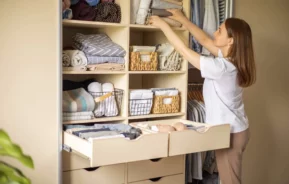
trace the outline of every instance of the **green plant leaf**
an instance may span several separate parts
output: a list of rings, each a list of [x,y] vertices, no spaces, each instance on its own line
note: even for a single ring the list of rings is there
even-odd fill
[[[0,174],[1,172],[0,176],[5,176],[2,178],[6,177],[7,181],[5,184],[31,184],[30,180],[19,170],[18,169],[11,166],[3,162],[0,162]],[[3,181],[5,181],[4,179]]]
[[[0,170],[0,184],[4,184],[8,183],[8,179],[6,175]]]
[[[19,146],[13,143],[8,135],[4,130],[0,129],[0,155],[13,157],[14,158],[18,159],[21,163],[30,168],[34,168],[34,166],[32,158],[29,156],[24,154]]]

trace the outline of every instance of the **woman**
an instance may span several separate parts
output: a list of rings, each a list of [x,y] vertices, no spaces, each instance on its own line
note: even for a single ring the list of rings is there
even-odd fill
[[[241,172],[242,156],[249,139],[249,129],[248,120],[244,110],[244,106],[242,98],[243,88],[251,86],[256,81],[256,75],[254,57],[252,43],[252,36],[250,26],[243,20],[234,18],[230,18],[225,21],[214,34],[214,41],[203,31],[187,19],[180,10],[167,10],[172,13],[171,18],[180,22],[195,38],[198,42],[215,56],[215,58],[203,56],[188,48],[167,24],[157,16],[150,17],[149,22],[152,25],[161,29],[170,42],[180,54],[200,71],[202,76],[205,80],[203,88],[203,93],[206,109],[206,122],[209,124],[215,124],[230,123],[231,129],[230,148],[220,150],[216,150],[216,157],[219,174],[222,184],[241,184]]]

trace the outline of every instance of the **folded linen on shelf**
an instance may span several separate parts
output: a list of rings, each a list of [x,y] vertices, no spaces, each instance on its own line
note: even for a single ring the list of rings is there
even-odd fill
[[[68,117],[83,116],[93,116],[93,112],[92,111],[88,111],[86,112],[64,112],[62,113],[63,117]]]
[[[141,0],[139,6],[139,8],[137,12],[136,20],[136,24],[145,24],[149,9],[151,2],[151,0]]]
[[[172,16],[172,13],[164,9],[151,9],[151,14],[152,16],[156,16],[163,17]]]
[[[92,21],[94,20],[96,16],[96,12],[95,8],[90,6],[85,0],[80,0],[80,1],[73,5],[71,7],[73,14],[73,19],[76,20],[81,20]]]
[[[87,69],[87,67],[85,66],[77,66],[73,67],[62,67],[62,70],[65,71],[86,71]]]
[[[92,65],[88,65],[87,68],[89,71],[97,71],[95,70],[100,71],[123,71],[125,69],[125,65],[123,64],[117,64],[109,63],[105,63],[103,64],[98,64]]]
[[[82,115],[84,116],[76,116],[64,117],[62,118],[64,122],[65,121],[70,121],[85,120],[90,120],[94,118],[94,116],[84,115],[86,116]]]
[[[125,62],[125,61],[124,57],[113,57],[97,56],[87,56],[88,64],[88,65],[95,64],[109,63],[124,64]]]
[[[152,3],[151,8],[158,9],[182,9],[182,6],[178,5],[174,3],[169,2],[162,0],[153,0]]]
[[[111,2],[105,2],[103,3],[99,3],[96,7],[96,14],[95,21],[108,22],[116,23],[120,23],[121,21],[121,9],[119,5]]]
[[[89,111],[93,111],[95,106],[94,100],[92,96],[82,88],[78,88],[78,89],[66,91],[63,91],[62,96],[63,96],[63,100],[62,107],[63,112],[76,112]]]
[[[113,42],[107,35],[103,33],[97,34],[92,34],[86,35],[79,33],[77,33],[77,34],[73,36],[73,47],[78,49],[84,52],[86,55],[91,56],[101,56],[120,57],[124,57],[126,53],[126,51],[119,45]]]

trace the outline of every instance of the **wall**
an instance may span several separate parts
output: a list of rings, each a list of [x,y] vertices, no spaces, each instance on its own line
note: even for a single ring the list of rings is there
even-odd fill
[[[289,158],[288,160],[289,151],[289,70],[289,0],[235,0],[235,16],[246,20],[251,26],[253,33],[254,44],[257,67],[257,83],[252,87],[248,88],[245,92],[245,102],[246,110],[249,116],[251,132],[251,139],[246,151],[243,169],[244,184],[289,184]]]
[[[5,130],[10,136],[12,140],[21,146],[24,152],[32,156],[35,166],[34,170],[26,168],[13,159],[5,157],[0,158],[18,167],[30,178],[34,184],[54,184],[58,183],[59,177],[59,136],[59,106],[60,89],[58,81],[60,81],[59,62],[60,53],[59,39],[60,41],[59,28],[60,22],[59,12],[60,1],[41,1],[34,0],[30,1],[0,0],[0,22],[1,26],[0,35],[1,44],[0,49],[0,84],[1,88],[0,103],[0,128]]]

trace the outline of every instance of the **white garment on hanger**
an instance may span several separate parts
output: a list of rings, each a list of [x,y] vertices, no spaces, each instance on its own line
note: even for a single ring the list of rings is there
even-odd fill
[[[204,17],[203,30],[212,38],[215,31],[216,31],[217,27],[216,17],[214,5],[213,0],[205,0],[205,13]],[[203,47],[202,52],[202,54],[206,55],[210,55],[210,53],[207,49]]]

